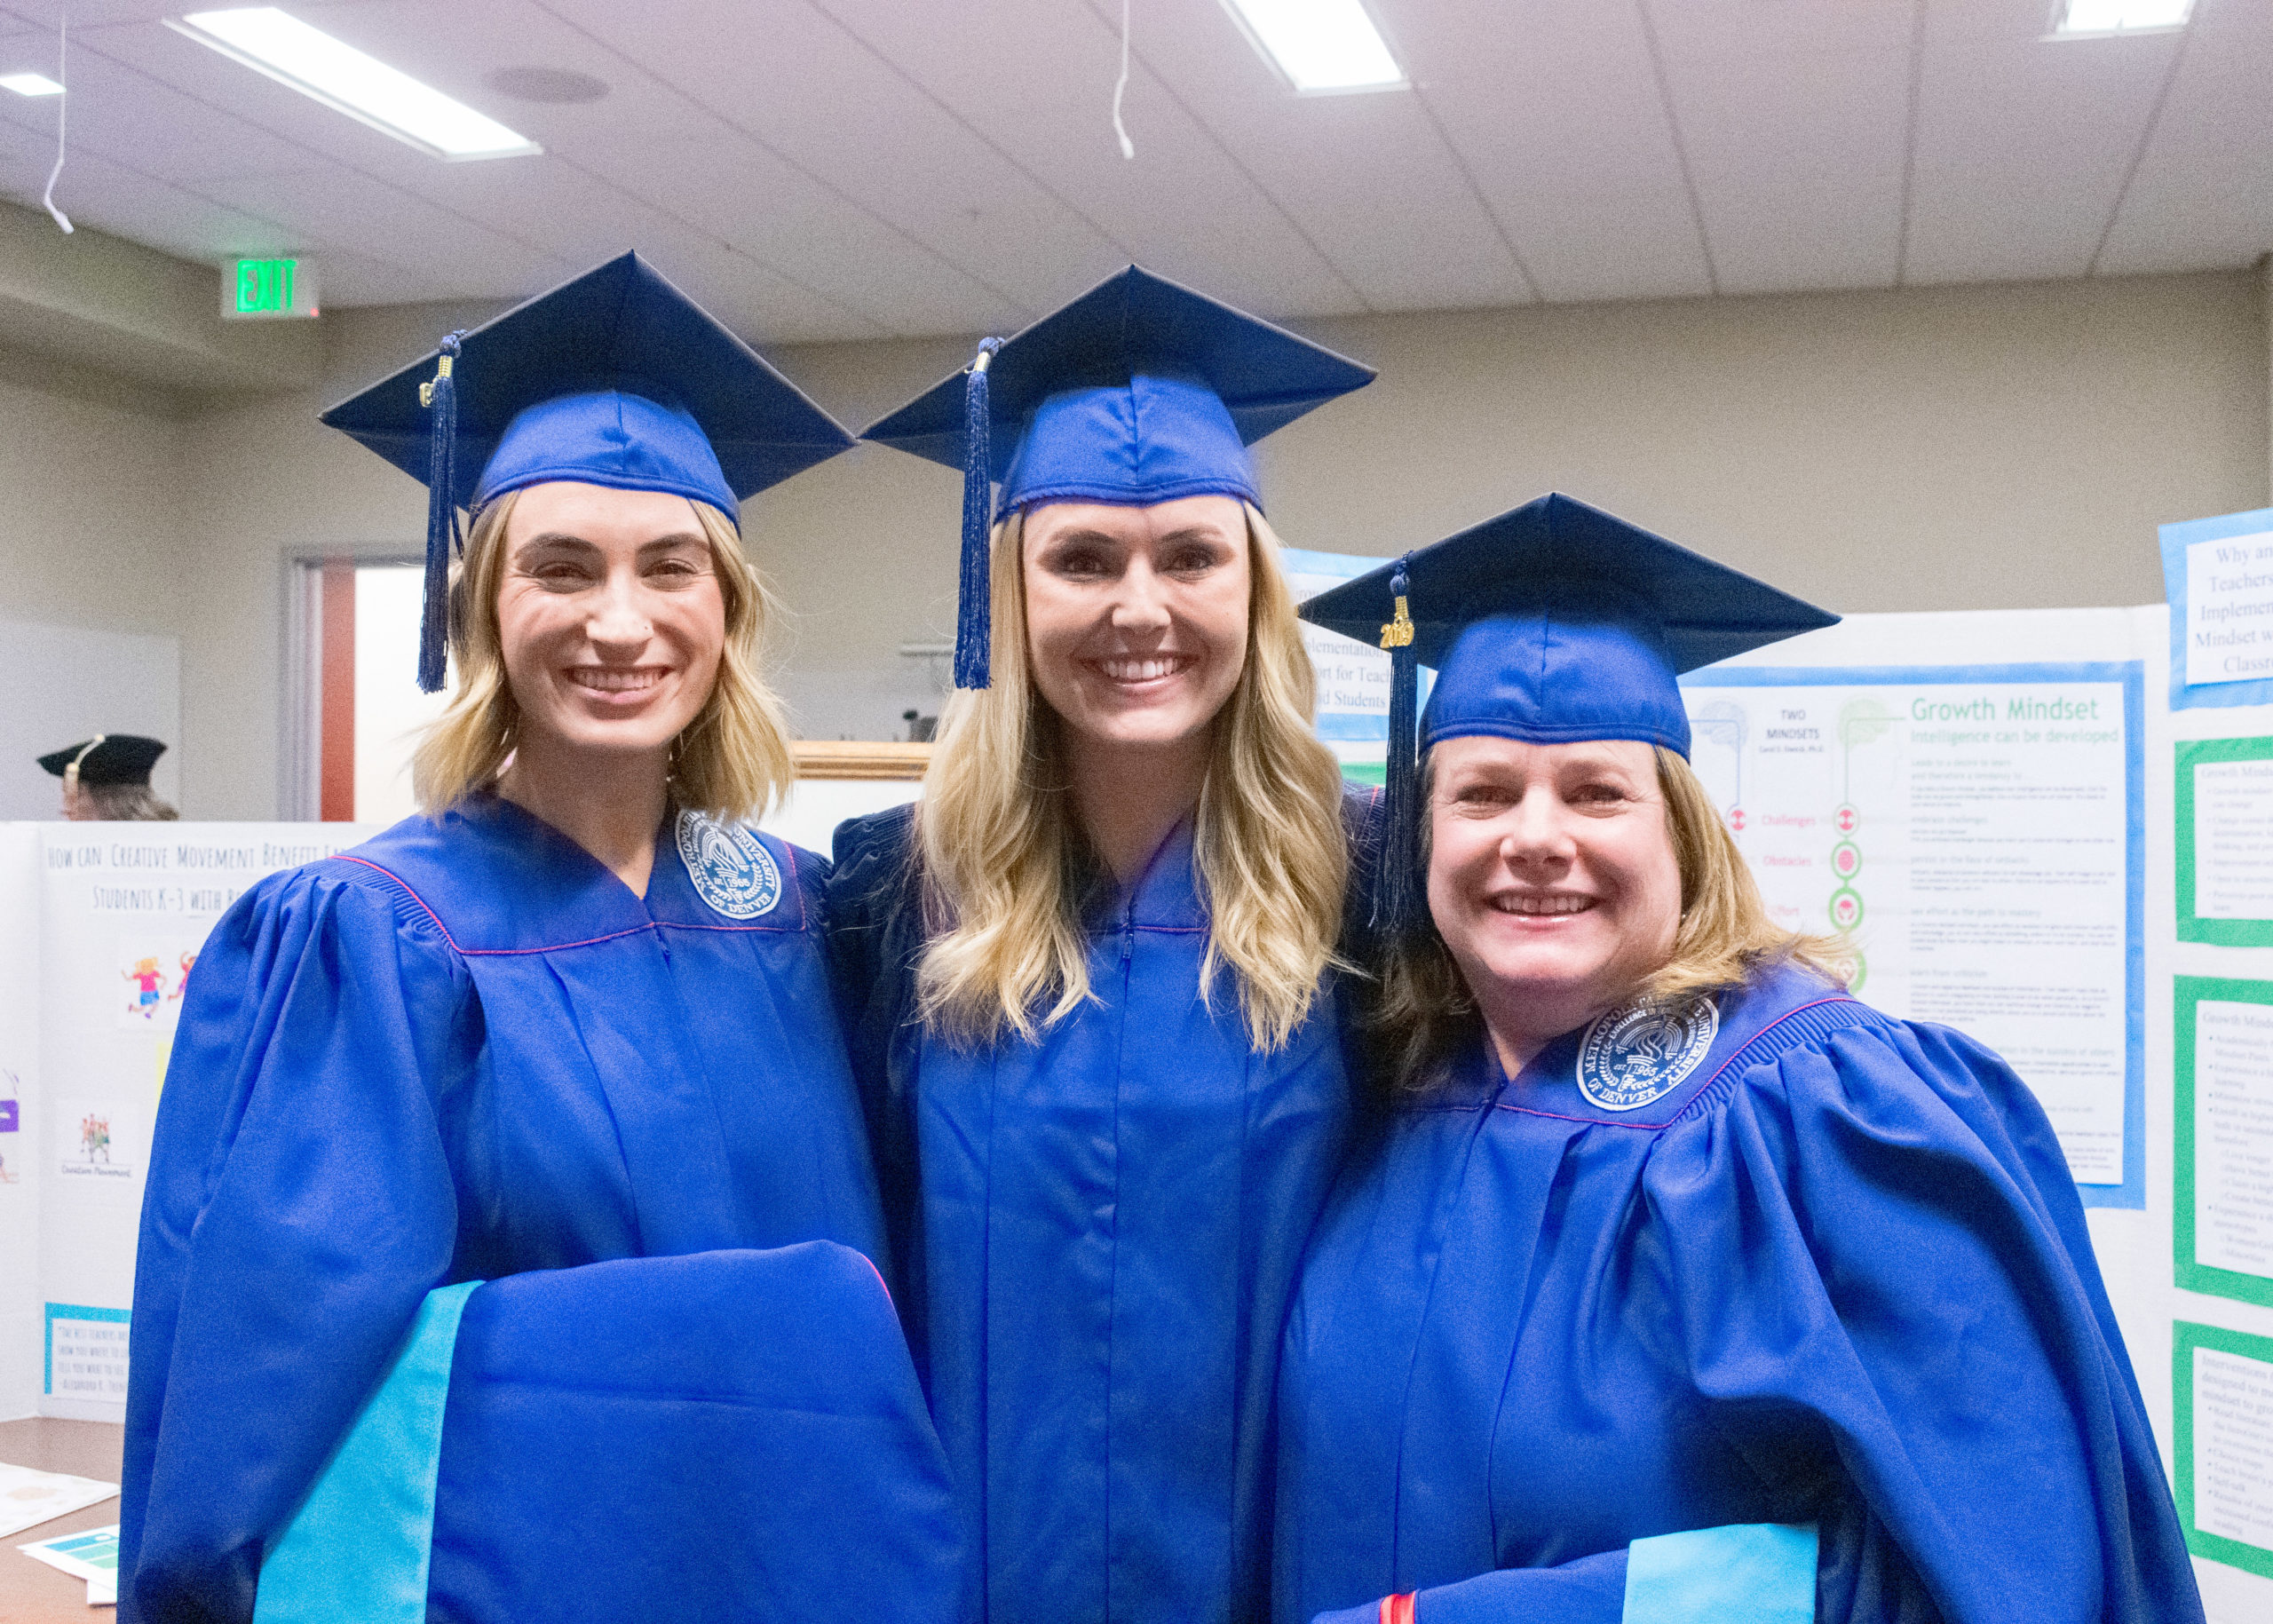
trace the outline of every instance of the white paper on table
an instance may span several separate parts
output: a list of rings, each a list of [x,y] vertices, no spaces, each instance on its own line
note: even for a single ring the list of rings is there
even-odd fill
[[[116,1605],[116,1573],[119,1528],[116,1524],[17,1547],[23,1554],[71,1576],[85,1579],[88,1606]]]
[[[119,1485],[64,1474],[45,1472],[0,1462],[0,1538],[108,1499],[119,1493]]]

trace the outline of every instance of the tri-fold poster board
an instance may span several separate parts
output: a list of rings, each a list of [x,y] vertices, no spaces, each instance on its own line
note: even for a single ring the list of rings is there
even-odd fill
[[[2273,1618],[2273,511],[2165,528],[2170,607],[1865,615],[1686,677],[1696,764],[1783,924],[1848,932],[1861,954],[1857,994],[1895,1015],[1959,1026],[2003,1054],[2041,1100],[2066,1153],[2215,1621]],[[208,931],[237,895],[267,874],[355,844],[376,831],[351,825],[75,825],[0,824],[0,1412],[117,1419],[123,1411],[135,1232],[155,1109],[185,979]],[[1313,630],[1323,733],[1354,780],[1379,781],[1389,685],[1380,653]],[[788,837],[822,845],[831,819],[911,796],[915,765],[847,759],[844,783],[813,782],[777,820]],[[1291,553],[1299,596],[1374,566],[1379,560]]]

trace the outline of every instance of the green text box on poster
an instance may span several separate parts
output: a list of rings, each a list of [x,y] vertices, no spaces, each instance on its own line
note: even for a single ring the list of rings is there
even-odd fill
[[[2191,1553],[2267,1578],[2273,1578],[2273,1546],[2200,1528],[2199,1518],[2207,1514],[2214,1522],[2224,1522],[2230,1509],[2200,1503],[2198,1494],[2198,1450],[2216,1451],[2227,1441],[2198,1439],[2196,1427],[2198,1349],[2222,1362],[2222,1377],[2241,1372],[2243,1382],[2260,1391],[2273,1391],[2273,1339],[2181,1320],[2174,1324],[2173,1360],[2174,1495],[2184,1536]],[[2254,1452],[2254,1440],[2238,1438],[2226,1446],[2245,1456]],[[2221,1464],[2214,1453],[2209,1462],[2214,1478]],[[2262,1367],[2261,1371],[2246,1371],[2244,1363]],[[2253,1391],[2244,1402],[2244,1408],[2260,1394]]]
[[[2203,886],[2198,851],[2198,773],[2200,767],[2256,762],[2273,763],[2273,737],[2181,741],[2176,747],[2174,798],[2176,933],[2179,940],[2229,947],[2273,947],[2273,898],[2264,906],[2264,917],[2241,916],[2228,904],[2206,900],[2221,890],[2214,883]],[[2273,799],[2273,766],[2267,770],[2269,799]],[[2273,842],[2273,818],[2268,820],[2264,835]],[[2273,849],[2265,856],[2269,873],[2273,873]],[[2246,831],[2237,829],[2230,838],[2245,841]],[[2209,917],[2198,911],[2203,905],[2212,907]]]
[[[2200,1006],[2205,1003],[2253,1004],[2273,1008],[2273,982],[2214,978],[2177,977],[2174,983],[2175,1121],[2173,1229],[2175,1284],[2183,1289],[2273,1307],[2273,1278],[2202,1261],[2198,1226],[2198,1112]]]

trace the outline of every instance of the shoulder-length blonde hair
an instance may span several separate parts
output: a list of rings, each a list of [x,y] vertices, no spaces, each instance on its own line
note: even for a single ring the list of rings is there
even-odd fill
[[[669,789],[676,804],[727,820],[756,820],[779,799],[796,776],[780,704],[760,672],[759,654],[763,631],[778,607],[762,577],[749,562],[733,519],[705,502],[691,503],[709,549],[725,604],[725,636],[715,685],[701,710],[674,741]],[[509,491],[476,516],[450,585],[450,647],[457,681],[443,715],[426,730],[413,757],[413,788],[421,809],[432,815],[492,785],[516,747],[519,713],[505,670],[497,604],[504,571],[504,535],[519,493]]]
[[[1771,920],[1758,885],[1701,781],[1683,757],[1655,746],[1655,766],[1680,880],[1682,911],[1669,959],[1634,990],[1634,995],[1659,999],[1738,986],[1770,964],[1797,962],[1843,989],[1852,976],[1852,949],[1840,938],[1783,931]],[[1481,1021],[1475,997],[1432,921],[1425,920],[1404,939],[1383,944],[1363,1018],[1378,1072],[1398,1089],[1423,1089],[1442,1079],[1445,1065],[1467,1042],[1480,1035]],[[1434,773],[1432,761],[1422,767],[1422,866],[1428,863]]]
[[[1080,887],[1086,870],[1056,717],[1035,687],[1028,659],[1021,518],[1014,513],[997,526],[992,543],[993,685],[957,693],[948,704],[916,820],[928,940],[918,969],[919,1011],[927,1024],[962,1042],[988,1042],[1006,1028],[1028,1040],[1090,996]],[[1198,993],[1204,1001],[1224,967],[1234,972],[1250,1039],[1266,1050],[1282,1045],[1308,1013],[1335,950],[1347,868],[1339,764],[1311,733],[1315,681],[1273,535],[1259,511],[1246,507],[1250,580],[1247,659],[1217,719],[1196,816],[1194,858],[1212,921]]]

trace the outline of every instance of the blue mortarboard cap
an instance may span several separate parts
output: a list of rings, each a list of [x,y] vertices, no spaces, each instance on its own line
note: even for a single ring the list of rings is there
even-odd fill
[[[706,502],[734,518],[739,501],[851,447],[851,436],[751,349],[634,253],[626,253],[467,332],[447,337],[436,352],[325,412],[322,418],[429,486],[428,590],[419,678],[430,693],[441,685],[447,562],[460,506],[475,510],[507,491],[552,480],[574,480],[625,489],[661,491]]]
[[[1584,503],[1552,493],[1378,568],[1304,603],[1305,620],[1392,650],[1391,737],[1383,860],[1375,913],[1397,922],[1418,906],[1410,872],[1418,810],[1414,780],[1416,754],[1445,738],[1484,734],[1547,743],[1596,740],[1638,740],[1688,755],[1691,735],[1676,675],[1791,636],[1837,623],[1838,617]],[[1438,670],[1425,717],[1411,720],[1419,664]]]
[[[986,546],[994,513],[992,483],[1001,481],[1006,511],[1062,500],[1143,506],[1199,495],[1225,495],[1262,506],[1247,447],[1328,400],[1372,381],[1373,370],[1267,322],[1132,265],[1006,341],[986,340],[972,363],[870,427],[863,436],[964,471],[966,481],[955,683],[962,687],[986,686],[989,656]]]

